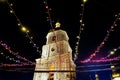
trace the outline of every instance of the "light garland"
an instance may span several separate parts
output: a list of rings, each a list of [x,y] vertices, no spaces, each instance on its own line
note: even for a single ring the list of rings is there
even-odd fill
[[[116,18],[109,30],[108,30],[106,35],[102,42],[100,44],[94,52],[94,53],[91,54],[88,59],[79,61],[82,62],[87,62],[85,63],[90,62],[91,62],[92,58],[94,58],[97,54],[98,53],[99,53],[101,49],[105,44],[105,41],[106,43],[109,37],[111,32],[113,32],[115,27],[117,26],[116,22],[119,20],[120,20],[119,16],[120,18],[120,14],[119,12],[116,16],[115,14]]]
[[[20,64],[21,63],[17,64],[8,64],[0,63],[0,67],[14,67],[23,66],[21,67],[28,66],[34,66],[35,64],[22,63]],[[93,67],[99,67],[112,66],[110,65],[112,64],[100,64],[102,65],[98,64],[100,65],[95,65],[83,66],[79,66],[75,67],[78,69],[80,68]],[[113,64],[112,65],[119,65],[120,63],[115,63]],[[64,63],[64,62],[63,61],[63,63]]]
[[[33,72],[34,70],[34,68],[7,68],[3,69],[5,68],[0,68],[0,70],[5,71],[13,71],[18,72],[16,71],[21,72]],[[98,72],[103,71],[110,71],[114,69],[111,68],[106,68],[102,69],[98,69],[86,70],[76,70],[71,72],[78,72],[82,73],[87,72],[96,72],[100,71]],[[52,72],[70,72],[72,71],[62,70],[53,70]],[[50,72],[52,71],[50,70],[48,71],[44,70],[38,70],[34,72]],[[10,66],[12,65],[7,64],[2,64],[0,67],[5,66],[11,67]],[[116,70],[120,69],[119,65],[118,67],[115,67],[114,70]],[[16,64],[15,65],[19,66],[20,65]],[[13,65],[14,67],[14,63]]]
[[[20,64],[6,64],[0,63],[0,67],[21,67],[30,66],[34,66],[35,64],[22,63]]]
[[[115,66],[114,67],[111,67],[111,64],[102,64],[102,65],[77,66],[76,68],[77,68],[76,72],[93,72],[94,71],[116,70],[116,69],[120,69],[120,67],[119,66],[117,67],[117,65],[119,65],[119,63],[114,63],[114,65],[116,65],[116,67]],[[23,63],[23,64],[3,64],[3,63],[0,63],[0,66],[2,70],[2,68],[7,67],[9,68],[9,67],[25,67],[25,66],[29,66],[30,67],[30,66],[35,66],[35,64],[28,64],[28,63]],[[90,70],[79,70],[80,68],[86,68],[86,67],[107,67],[108,66],[109,68],[104,68],[104,69],[90,69]],[[20,69],[23,69],[23,68],[14,68],[18,70]],[[27,68],[28,70],[27,71],[30,71],[29,68]],[[40,69],[45,69],[45,68],[40,68]],[[38,72],[41,72],[41,71],[38,71]],[[24,70],[26,70],[25,68]],[[112,65],[113,65],[113,64]],[[22,70],[21,70],[22,71]],[[42,70],[43,71],[43,70]]]
[[[30,61],[24,57],[23,57],[19,55],[18,56],[18,52],[15,52],[11,50],[11,47],[4,43],[2,42],[4,41],[0,41],[0,45],[6,49],[4,50],[6,50],[13,55],[17,57],[16,58],[23,60],[29,63],[34,64],[34,62]],[[12,57],[11,59],[8,55],[7,59],[8,57],[11,61],[12,60],[16,62],[21,62],[18,60],[14,60]],[[3,53],[0,55],[4,55],[5,56]]]
[[[89,61],[91,63],[92,62],[93,63],[97,63],[106,62],[119,61],[120,59],[120,57],[118,57],[110,58],[110,56],[114,55],[117,50],[120,49],[120,46],[116,47],[118,48],[115,48],[112,50],[110,52],[106,57],[103,57],[98,60],[93,60]],[[81,63],[87,63],[89,62],[87,61],[81,61]]]
[[[7,59],[9,59],[9,60],[17,63],[21,63],[20,60],[14,60],[16,59],[9,57],[11,56],[6,56],[2,51],[0,54],[1,55]]]
[[[40,51],[38,46],[37,45],[33,40],[33,37],[31,36],[30,35],[27,31],[26,33],[26,37],[31,41],[29,43],[33,45],[33,47],[37,50],[35,51],[41,55],[41,51]]]
[[[41,56],[41,51],[40,51],[38,46],[37,46],[33,40],[33,35],[32,37],[29,33],[29,30],[23,25],[18,17],[12,7],[14,5],[12,4],[11,4],[7,1],[6,1],[10,9],[10,13],[14,15],[15,16],[18,23],[17,25],[18,25],[23,32],[25,32],[26,36],[30,41],[29,43],[33,45],[33,48],[35,48],[37,53],[39,53]]]
[[[110,56],[116,54],[114,53],[120,49],[120,46],[118,46],[118,47],[111,50],[110,53],[104,58],[109,58]]]
[[[102,62],[106,61],[104,62],[108,61],[112,61],[117,60],[117,59],[112,58],[114,59],[100,60],[92,60],[92,58],[96,56],[96,55],[104,45],[108,38],[109,38],[110,34],[110,31],[111,33],[116,25],[117,27],[116,23],[116,19],[115,21],[107,33],[107,34],[104,39],[97,48],[94,52],[94,53],[90,55],[90,57],[86,60],[82,61],[80,62],[84,62],[84,61],[87,62]],[[83,7],[82,16],[80,22],[80,31],[78,36],[77,37],[78,41],[76,43],[75,51],[74,60],[76,60],[78,55],[78,50],[80,38],[81,32],[82,32],[84,28],[83,19],[84,5],[86,1],[87,0],[84,0],[83,4],[80,5]],[[35,47],[36,48],[38,53],[41,53],[41,51],[40,51],[38,46],[37,48],[37,46],[33,41],[33,37],[29,35],[29,30],[25,30],[26,34],[26,37],[29,38],[31,45],[32,43],[34,48]],[[23,29],[23,26],[19,19],[16,15],[13,9],[12,8],[13,4],[10,4],[7,2],[11,10],[10,9],[10,13],[14,14],[18,22],[18,26],[21,26]],[[47,11],[49,18],[48,16],[49,19],[52,30],[53,30],[53,27],[52,22],[53,22],[50,15],[50,10],[48,6],[47,1],[43,2],[45,3]],[[6,47],[4,48],[9,48],[5,50],[8,50],[11,54],[12,52],[16,54],[16,53],[12,51],[9,49],[10,47]],[[119,18],[120,17],[117,17],[117,21]],[[119,16],[120,14],[118,15],[116,16]]]
[[[89,63],[87,62],[92,63],[97,63],[106,62],[119,61],[120,59],[120,57],[114,57],[116,58],[104,59],[105,58],[98,60],[94,60],[86,61],[88,60],[82,61],[80,62],[82,63]]]
[[[46,13],[48,14],[47,21],[49,21],[51,29],[53,30],[51,31],[54,31],[52,18],[51,17],[50,10],[51,10],[48,5],[47,0],[44,0],[45,7],[47,11]]]
[[[77,38],[77,42],[76,43],[74,56],[74,62],[76,60],[78,56],[78,52],[80,39],[81,34],[84,29],[83,16],[84,18],[84,10],[85,4],[87,1],[88,0],[83,0],[82,4],[81,5],[82,9],[82,13],[79,15],[81,16],[80,23],[80,27],[78,36],[75,38]]]

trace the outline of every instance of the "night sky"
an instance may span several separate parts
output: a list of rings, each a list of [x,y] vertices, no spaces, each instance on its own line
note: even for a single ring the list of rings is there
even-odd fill
[[[25,33],[21,31],[21,27],[17,25],[18,23],[17,19],[19,19],[21,23],[29,29],[29,35],[33,37],[33,39],[34,43],[38,46],[40,51],[42,51],[42,46],[45,45],[46,41],[46,36],[49,31],[51,28],[49,18],[47,11],[45,7],[44,0],[8,0],[8,2],[13,4],[12,8],[14,11],[15,15],[10,13],[10,8],[7,3],[2,0],[0,0],[0,41],[2,41],[11,47],[9,48],[15,52],[19,52],[19,55],[24,57],[31,61],[35,62],[36,57],[37,58],[41,58],[40,53],[37,52],[35,47],[31,44],[29,39],[27,38]],[[89,0],[85,3],[83,21],[85,25],[83,32],[82,30],[79,46],[79,53],[78,57],[76,61],[77,66],[87,66],[83,68],[76,68],[79,70],[89,70],[86,72],[78,71],[77,74],[77,80],[95,80],[95,76],[96,72],[100,76],[100,80],[110,80],[111,72],[111,70],[97,71],[88,71],[91,70],[108,68],[109,66],[92,67],[88,67],[88,66],[93,65],[105,65],[110,63],[92,63],[80,64],[80,61],[85,59],[92,54],[99,45],[103,40],[111,26],[115,20],[116,19],[115,15],[119,13],[120,13],[120,4],[119,0]],[[77,40],[76,36],[78,36],[79,32],[81,15],[82,11],[82,0],[48,0],[48,5],[50,9],[50,14],[53,26],[55,28],[55,24],[58,20],[61,24],[61,29],[65,30],[67,33],[69,37],[69,42],[74,54]],[[114,29],[115,30],[111,32],[109,37],[105,44],[97,55],[96,58],[97,59],[105,56],[108,55],[111,50],[120,46],[120,36],[119,38],[120,32],[120,21],[116,21],[117,25]],[[25,72],[5,71],[1,69],[0,70],[0,80],[9,80],[7,79],[14,80],[32,80],[33,78],[33,72]],[[9,64],[14,63],[1,54],[0,57],[0,63],[5,63],[3,64],[11,63]],[[3,52],[6,56],[8,55],[15,58],[0,45],[0,52]],[[119,56],[120,49],[116,53],[117,56]],[[33,69],[35,67],[33,66],[32,66]],[[27,67],[27,68],[31,68],[32,67]],[[6,66],[5,69],[7,69]],[[117,63],[119,62],[114,62]]]

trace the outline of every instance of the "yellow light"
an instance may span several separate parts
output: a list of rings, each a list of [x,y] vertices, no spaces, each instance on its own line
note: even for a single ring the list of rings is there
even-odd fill
[[[88,0],[83,0],[84,3],[88,2],[86,1]]]
[[[20,22],[19,24],[18,22],[18,26],[21,26]]]
[[[29,30],[25,31],[28,33],[29,33]]]
[[[82,23],[82,20],[79,21]]]
[[[33,39],[32,35],[30,38],[31,39]]]
[[[114,64],[113,66],[112,64],[111,69],[115,68]]]
[[[49,69],[52,70],[54,70],[54,64],[50,64],[50,65]]]
[[[114,51],[111,51],[110,54],[113,55],[114,53]]]
[[[80,39],[80,36],[75,37],[79,39]]]
[[[76,44],[79,44],[79,42],[76,42]]]
[[[114,49],[114,51],[117,51],[117,49]]]
[[[115,78],[120,76],[120,74],[116,73],[117,74],[113,74],[112,77]]]
[[[85,24],[82,24],[82,26],[85,26]]]
[[[98,74],[95,74],[95,77],[98,78]]]
[[[12,2],[10,5],[11,6],[13,6]]]
[[[10,10],[10,13],[13,13],[13,10]]]
[[[27,32],[27,29],[24,27],[22,27],[22,31],[25,32]]]
[[[59,28],[61,24],[58,22],[56,22],[55,26],[56,24],[56,28]]]

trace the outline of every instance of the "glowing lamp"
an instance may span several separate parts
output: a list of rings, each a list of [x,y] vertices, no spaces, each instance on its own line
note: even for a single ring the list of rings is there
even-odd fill
[[[114,64],[113,66],[112,64],[111,69],[115,68]]]
[[[83,0],[84,3],[88,1],[87,0]]]
[[[118,74],[113,74],[112,77],[115,78],[120,76],[120,74],[116,73]]]
[[[114,53],[114,51],[111,51],[110,54],[113,55]]]
[[[75,37],[79,39],[80,39],[80,36]]]
[[[95,77],[98,78],[98,74],[95,74]]]
[[[13,6],[13,4],[10,4],[10,6]]]
[[[21,26],[21,24],[19,23],[16,25]]]
[[[52,64],[51,63],[49,69],[52,70],[54,70],[54,65]]]
[[[22,27],[22,31],[25,32],[29,31],[24,27]]]
[[[13,10],[10,10],[10,13],[13,13]]]
[[[120,74],[118,73],[116,73],[112,75],[113,80],[120,80]]]

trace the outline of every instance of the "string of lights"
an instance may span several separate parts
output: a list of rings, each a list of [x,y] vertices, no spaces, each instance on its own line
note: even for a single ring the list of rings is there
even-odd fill
[[[117,24],[116,22],[119,20],[120,20],[119,16],[120,18],[120,13],[116,14],[118,15],[115,15],[116,18],[109,30],[108,30],[106,35],[102,42],[100,44],[96,49],[94,52],[95,53],[93,53],[89,56],[90,57],[84,60],[79,61],[81,62],[85,62],[83,63],[91,62],[92,58],[96,57],[96,54],[100,52],[101,49],[105,44],[110,36],[110,33],[114,31],[114,28],[116,28]]]
[[[100,62],[106,62],[119,61],[120,59],[119,55],[118,57],[110,58],[110,56],[114,55],[117,50],[120,49],[120,46],[117,46],[119,47],[115,48],[112,50],[110,52],[106,57],[103,57],[98,60],[92,60],[88,62],[93,62],[91,63],[95,62],[93,63],[100,63],[98,62],[102,63]],[[81,63],[88,63],[86,62],[82,62],[81,60]]]
[[[1,55],[7,59],[9,59],[11,61],[18,63],[20,63],[20,60],[15,60],[14,58],[10,58],[12,57],[5,55],[2,51],[0,54]]]
[[[120,57],[113,57],[115,58],[105,59],[105,58],[97,60],[90,60],[89,63],[93,62],[91,63],[97,63],[106,62],[119,61],[120,59]],[[80,62],[83,63],[87,63],[89,62],[83,61]]]
[[[107,59],[103,58],[98,60],[90,60],[89,63],[98,63],[105,62],[103,63],[107,62],[118,61],[120,60],[120,57],[116,57]],[[88,63],[88,60],[87,62],[85,61],[81,61],[81,63]]]
[[[29,43],[33,45],[33,48],[35,48],[37,53],[39,53],[41,56],[41,51],[38,49],[40,49],[37,44],[33,41],[33,36],[29,36],[31,35],[27,32],[26,33],[26,37],[31,41]]]
[[[20,67],[31,66],[35,66],[35,64],[22,63],[20,64],[21,63],[17,64],[6,64],[0,63],[0,67]],[[110,67],[111,65],[111,64],[101,64],[103,65],[97,64],[99,65],[95,65],[83,66],[77,66],[76,69],[89,67],[108,67],[106,66]],[[120,64],[120,63],[116,63],[112,64],[113,65],[116,66]],[[63,66],[62,68],[64,68]],[[42,69],[41,67],[40,69]],[[43,69],[45,69],[44,67]]]
[[[37,43],[36,45],[35,42],[33,40],[33,36],[31,36],[29,31],[26,27],[26,26],[23,25],[18,17],[15,12],[13,8],[12,9],[13,5],[13,4],[8,2],[7,0],[6,1],[6,2],[8,5],[10,9],[10,13],[14,15],[15,16],[18,23],[17,24],[22,31],[25,32],[26,36],[29,40],[29,43],[33,45],[33,48],[35,48],[37,53],[39,53],[41,56],[41,50],[40,52],[38,45],[37,47]]]
[[[82,11],[80,15],[81,16],[80,23],[80,27],[78,36],[75,38],[77,38],[77,42],[76,43],[74,56],[74,61],[77,59],[79,46],[80,38],[81,34],[84,29],[83,16],[84,18],[84,10],[85,4],[87,1],[88,0],[83,0],[82,5],[81,3]]]
[[[23,60],[29,63],[34,64],[32,61],[30,61],[24,57],[20,56],[18,52],[16,52],[12,51],[10,46],[9,46],[5,43],[2,42],[4,41],[0,41],[0,45],[5,48],[5,50],[12,54],[12,55],[16,56],[16,58]],[[8,59],[16,62],[19,62],[20,64],[20,60],[16,60],[12,58],[8,57],[10,56],[5,56],[5,55],[2,51],[1,55],[3,55],[7,58],[10,58]]]
[[[51,17],[51,13],[50,15],[51,8],[49,8],[47,1],[48,0],[44,0],[44,2],[43,2],[45,5],[45,7],[47,11],[46,13],[48,14],[47,21],[49,21],[51,29],[53,30],[51,31],[54,31],[52,18]]]
[[[92,60],[89,62],[97,62],[95,63],[102,62],[106,62],[119,61],[120,60],[119,57],[110,58],[110,56],[114,55],[116,51],[120,49],[120,46],[118,46],[118,47],[111,50],[109,54],[105,57],[103,57],[98,60]],[[80,62],[83,63],[87,63],[85,62]]]
[[[30,61],[29,61],[24,57],[22,57],[18,55],[17,58],[19,59],[16,59],[7,55],[5,55],[2,51],[0,54],[1,55],[7,59],[14,62],[21,64],[25,65],[23,64],[27,63],[25,64],[31,64],[29,65],[33,64],[31,65],[36,64],[34,62]],[[24,62],[20,60],[22,60],[26,61]],[[0,62],[0,64],[1,64],[1,63]]]
[[[6,64],[0,63],[0,67],[21,67],[30,66],[34,66],[35,64],[22,63],[16,64]]]
[[[116,53],[116,50],[117,52],[120,48],[120,46],[118,46],[118,47],[111,50],[110,53],[104,58],[108,58]]]
[[[98,69],[86,70],[36,70],[34,71],[34,68],[10,68],[6,69],[2,68],[0,70],[5,71],[11,71],[15,72],[13,71],[17,72],[40,72],[38,73],[43,72],[82,72],[80,73],[87,72],[97,72],[100,71],[98,72],[103,71],[109,71],[114,70],[111,68]],[[119,65],[118,67],[117,67],[113,69],[116,70],[120,69]]]
[[[116,61],[120,60],[119,57],[111,59],[101,60],[92,60],[92,58],[96,56],[96,55],[104,45],[108,38],[109,38],[110,34],[110,32],[115,31],[113,30],[116,25],[117,27],[116,20],[108,31],[106,36],[102,42],[101,42],[100,46],[97,47],[97,50],[94,51],[96,52],[91,55],[90,56],[88,60],[91,60],[88,62],[104,62],[111,61],[109,62],[113,61],[118,60]],[[17,19],[18,23],[18,26],[21,26],[23,31],[27,32],[26,33],[26,37],[29,38],[31,44],[32,43],[33,44],[35,48],[37,48],[37,52],[42,53],[39,51],[39,47],[35,46],[37,45],[33,42],[33,37],[30,36],[29,32],[30,31],[26,29],[22,24],[19,19],[16,15],[13,9],[12,8],[13,4],[9,4],[11,11],[10,9],[10,13],[13,13]],[[76,52],[75,50],[75,56],[74,60],[78,59],[77,58],[78,53],[78,49],[79,45],[80,37],[81,34],[84,29],[83,18],[83,12],[82,15],[80,22],[80,31],[78,36],[77,37],[78,40],[76,44],[77,46],[75,48]],[[47,5],[45,1],[46,7],[46,9],[49,11],[47,12],[49,15],[48,14],[49,18],[49,19],[51,27],[53,30],[52,20],[50,14],[50,9],[48,7],[48,3]],[[11,53],[15,55],[18,53],[16,53],[9,49],[10,47],[7,46],[6,48],[5,46],[6,50],[7,50]],[[7,64],[5,65],[12,66],[18,66],[18,64],[17,64],[11,65],[13,64],[9,65],[11,64]],[[22,64],[19,66],[30,65],[26,63],[24,63],[26,64]],[[14,61],[14,58],[9,58],[9,55],[8,58]],[[84,4],[80,5],[84,7]],[[4,56],[7,56],[2,54],[4,53],[0,53]],[[83,7],[83,11],[84,13],[84,9]],[[17,56],[21,57],[19,55],[16,56],[19,57]],[[118,50],[120,48],[119,46]],[[116,49],[113,50],[116,51]],[[118,17],[117,19],[119,19]]]

